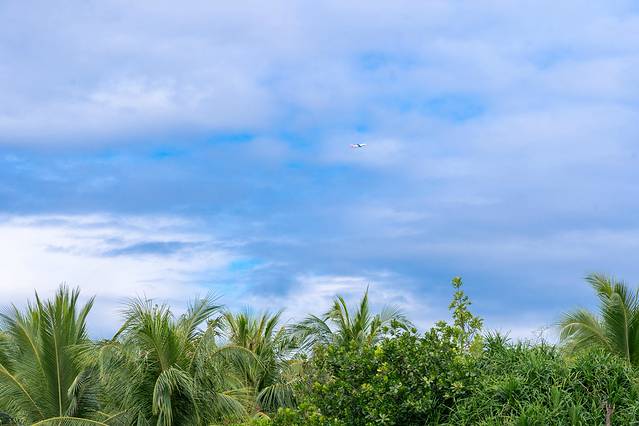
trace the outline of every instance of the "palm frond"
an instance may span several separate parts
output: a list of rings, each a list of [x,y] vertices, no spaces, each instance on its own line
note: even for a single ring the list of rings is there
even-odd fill
[[[97,382],[88,363],[80,360],[75,348],[90,344],[86,328],[86,319],[93,305],[92,297],[83,306],[79,304],[79,291],[62,284],[50,300],[42,300],[36,292],[34,303],[29,302],[23,311],[13,306],[1,316],[2,331],[0,375],[0,403],[11,416],[27,423],[36,423],[45,419],[62,417],[77,418],[89,418],[98,409],[97,392]]]
[[[579,350],[591,346],[596,346],[605,348],[611,351],[612,347],[607,336],[604,328],[597,318],[591,312],[581,309],[564,315],[559,324],[560,328],[560,340],[569,347],[573,351]]]

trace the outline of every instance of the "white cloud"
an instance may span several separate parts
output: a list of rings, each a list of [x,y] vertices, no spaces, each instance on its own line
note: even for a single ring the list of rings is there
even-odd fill
[[[0,287],[5,303],[22,303],[33,296],[34,290],[47,297],[63,282],[80,287],[85,298],[96,294],[97,302],[90,326],[99,333],[111,333],[119,322],[118,310],[127,298],[141,296],[152,297],[175,304],[178,311],[187,300],[212,290],[206,285],[216,272],[223,271],[236,256],[211,238],[205,238],[191,231],[189,222],[169,217],[119,217],[103,215],[76,216],[49,216],[5,217],[0,223],[0,240],[5,242],[0,248],[0,256],[3,260],[3,266],[0,270]]]
[[[294,283],[286,293],[278,296],[259,297],[253,298],[247,294],[247,301],[252,306],[273,312],[282,307],[286,308],[283,317],[285,321],[296,321],[304,318],[309,314],[321,315],[330,307],[335,296],[340,295],[346,299],[349,308],[356,309],[367,287],[369,291],[369,299],[374,312],[381,310],[386,305],[393,305],[398,307],[412,320],[419,330],[424,331],[440,320],[452,321],[447,307],[453,292],[452,287],[442,300],[432,292],[417,291],[403,284],[400,276],[386,272],[378,272],[359,276],[347,276],[310,274],[297,277]],[[542,337],[548,341],[557,341],[553,324],[558,318],[528,311],[515,316],[505,316],[497,312],[493,312],[485,318],[484,329],[488,331],[497,331],[508,336],[512,339],[536,340]],[[473,304],[470,309],[476,314],[477,305]]]
[[[6,303],[16,303],[20,305],[36,291],[43,296],[49,296],[61,282],[80,287],[84,297],[95,295],[98,299],[89,325],[96,335],[104,336],[114,331],[120,323],[119,311],[126,299],[138,296],[146,296],[170,303],[178,313],[186,301],[211,291],[222,296],[221,302],[236,310],[245,305],[274,311],[285,307],[285,320],[298,320],[310,313],[321,314],[328,309],[335,295],[340,294],[354,307],[368,286],[372,306],[377,310],[387,304],[398,305],[423,331],[437,320],[450,318],[446,309],[450,293],[440,294],[413,285],[402,276],[388,271],[370,271],[360,275],[303,274],[296,277],[283,293],[262,292],[256,297],[252,283],[240,283],[236,288],[224,287],[212,279],[226,276],[232,261],[243,258],[226,244],[193,231],[193,223],[174,217],[88,215],[62,216],[43,216],[6,216],[0,222],[0,239],[6,242],[0,249],[3,267],[0,271],[0,286]],[[476,262],[491,263],[491,258],[506,259],[510,262],[529,264],[541,258],[562,259],[569,265],[577,260],[592,259],[599,246],[616,246],[622,252],[636,247],[636,236],[601,232],[591,237],[576,233],[548,239],[434,244],[409,250],[414,254],[421,252],[425,258],[459,256],[473,258]],[[509,331],[512,338],[534,338],[536,330],[557,320],[531,308],[515,318],[501,314],[502,299],[491,301],[481,300],[476,306],[486,312],[487,328]],[[278,268],[275,264],[256,266],[261,269]],[[400,215],[399,220],[420,219]],[[571,285],[557,282],[557,289]],[[382,216],[396,213],[381,211]]]
[[[301,320],[309,314],[321,315],[328,310],[335,296],[339,295],[343,296],[349,305],[356,309],[357,305],[367,288],[369,289],[369,300],[374,310],[379,310],[386,305],[393,305],[398,307],[422,329],[443,318],[437,317],[442,311],[434,308],[430,302],[408,288],[400,286],[400,277],[388,272],[373,272],[360,276],[350,276],[307,274],[298,276],[285,294],[254,298],[248,296],[247,301],[254,306],[273,311],[282,308],[286,308],[284,318],[290,321]]]
[[[290,191],[290,182],[261,175],[265,163],[279,168],[284,161],[346,165],[354,186],[343,190],[321,181],[320,172],[312,174],[335,198],[294,186],[296,191],[317,201],[300,207],[278,206],[277,214],[295,220],[297,210],[313,219],[330,209],[328,229],[338,229],[321,260],[345,253],[351,258],[409,262],[408,273],[426,257],[456,268],[533,275],[531,265],[544,270],[545,293],[569,273],[575,279],[589,268],[613,270],[628,277],[638,272],[627,255],[636,251],[637,232],[628,213],[636,210],[637,75],[639,18],[632,2],[537,1],[525,3],[486,0],[470,2],[358,1],[239,3],[195,1],[183,6],[161,1],[40,4],[36,9],[26,2],[8,1],[0,4],[0,48],[0,78],[0,143],[90,144],[97,140],[109,143],[121,137],[143,143],[177,128],[192,131],[235,130],[260,136],[226,157],[214,151],[217,160],[259,172],[262,185]],[[110,300],[141,291],[178,301],[203,289],[199,274],[224,268],[235,255],[216,242],[191,231],[188,224],[145,217],[72,216],[59,218],[8,218],[0,225],[1,253],[7,265],[0,275],[8,301],[29,296],[33,288],[50,291],[63,279]],[[432,315],[422,313],[423,299],[374,274],[335,276],[326,271],[320,275],[301,275],[287,295],[270,298],[266,306],[288,306],[295,315],[325,308],[336,291],[358,296],[370,279],[374,298],[396,300],[427,322]],[[428,101],[449,96],[478,105],[481,112],[463,120],[433,110]],[[296,252],[318,243],[287,221],[275,238],[296,243]],[[116,187],[117,178],[109,175],[86,180],[80,191]],[[37,184],[81,180],[53,169],[42,172]],[[242,224],[269,223],[266,202],[258,200],[258,219],[241,217]],[[281,134],[303,135],[303,149],[276,140]],[[173,251],[168,246],[143,246],[151,240],[191,243]],[[0,182],[11,198],[21,191],[13,182]],[[349,150],[348,143],[369,142],[366,150]],[[25,197],[38,198],[37,191],[28,185]],[[255,193],[251,190],[232,190],[239,197]],[[361,166],[367,174],[351,173]]]
[[[179,8],[170,2],[136,2],[134,6],[117,1],[95,3],[67,2],[66,7],[42,4],[35,10],[20,2],[4,2],[0,14],[7,17],[0,32],[0,52],[11,59],[0,64],[0,128],[5,142],[26,141],[72,142],[139,132],[154,132],[174,128],[262,130],[285,122],[288,127],[316,128],[318,122],[352,125],[353,120],[389,106],[387,102],[412,96],[423,97],[460,93],[479,95],[493,107],[509,110],[537,104],[550,105],[567,96],[589,102],[633,100],[637,95],[637,81],[632,71],[639,55],[634,35],[639,28],[639,20],[627,1],[594,7],[578,1],[563,2],[541,1],[518,8],[503,1],[488,0],[473,2],[398,2],[374,4],[365,1],[314,3],[270,2],[267,9],[261,2],[222,5],[198,0]]]
[[[527,318],[501,318],[500,321],[484,322],[484,329],[499,333],[508,337],[514,341],[520,340],[538,342],[542,341],[556,343],[558,340],[557,330],[554,326],[555,317],[554,319],[538,317],[531,317]]]
[[[100,89],[89,96],[89,99],[100,106],[126,112],[136,112],[141,110],[162,112],[171,109],[173,105],[171,99],[174,95],[171,89],[159,87],[148,87],[138,82],[126,81],[107,88]]]

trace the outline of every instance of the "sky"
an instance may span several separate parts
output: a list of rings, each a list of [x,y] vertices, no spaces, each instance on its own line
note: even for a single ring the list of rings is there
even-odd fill
[[[212,293],[232,309],[285,310],[288,321],[323,312],[338,292],[355,302],[368,286],[373,305],[397,304],[422,328],[447,317],[451,277],[462,276],[475,310],[489,327],[527,338],[555,323],[566,309],[596,306],[596,300],[582,278],[590,272],[604,272],[637,284],[639,280],[639,167],[639,8],[635,1],[323,1],[218,2],[204,1],[96,1],[28,2],[8,0],[0,3],[0,287],[3,304],[21,304],[36,291],[49,296],[62,282],[81,287],[84,297],[97,296],[90,327],[95,335],[108,336],[119,324],[122,305],[129,297],[152,297],[171,304],[178,313],[189,299]],[[366,149],[350,149],[351,143],[367,143]]]

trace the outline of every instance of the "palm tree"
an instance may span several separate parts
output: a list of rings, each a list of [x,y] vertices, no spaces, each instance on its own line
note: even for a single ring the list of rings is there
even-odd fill
[[[625,283],[600,274],[587,275],[586,280],[596,292],[600,302],[600,315],[595,314],[584,309],[579,309],[564,315],[559,324],[560,328],[560,338],[570,352],[575,352],[587,348],[600,348],[606,351],[620,356],[633,365],[639,365],[639,296],[637,290],[632,291]]]
[[[236,358],[245,358],[245,351],[240,353],[232,348],[219,347],[215,342],[220,332],[214,324],[202,330],[198,327],[221,309],[210,297],[193,302],[184,314],[176,319],[167,305],[158,305],[149,300],[135,300],[130,303],[125,313],[125,323],[112,340],[102,344],[100,351],[101,368],[110,407],[114,410],[126,410],[129,424],[146,425],[193,425],[208,424],[223,417],[239,417],[245,414],[243,384],[228,366],[237,364]]]
[[[93,297],[81,307],[78,302],[79,289],[71,290],[62,284],[51,300],[42,301],[36,292],[34,305],[30,301],[23,312],[14,305],[6,313],[1,315],[2,330],[0,336],[0,404],[5,418],[8,414],[15,424],[109,424],[97,420],[99,407],[97,395],[98,384],[95,370],[89,366],[79,354],[80,348],[90,343],[86,328],[86,318],[93,304]]]
[[[396,306],[385,306],[378,314],[373,314],[370,309],[367,289],[355,311],[352,315],[343,296],[336,296],[331,307],[325,314],[320,317],[312,315],[292,327],[293,335],[300,341],[303,348],[308,349],[317,344],[341,344],[372,345],[378,342],[383,336],[385,328],[393,324],[405,328],[411,325],[407,318]]]
[[[248,308],[243,311],[235,314],[229,311],[225,312],[221,319],[221,327],[228,341],[232,345],[244,348],[252,352],[255,356],[255,361],[242,364],[249,369],[242,371],[246,381],[253,392],[257,411],[275,412],[279,407],[294,405],[293,386],[299,377],[298,370],[298,361],[292,358],[292,354],[295,349],[295,345],[284,327],[279,326],[282,310],[273,314],[266,312],[257,315]]]

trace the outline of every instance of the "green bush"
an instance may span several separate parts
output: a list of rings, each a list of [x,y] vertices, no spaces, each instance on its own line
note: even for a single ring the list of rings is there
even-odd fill
[[[323,415],[317,407],[307,403],[302,403],[297,409],[285,408],[280,409],[274,419],[272,426],[347,426],[348,424],[341,420],[328,418],[327,416]]]
[[[556,347],[545,344],[534,345],[523,343],[510,344],[498,337],[487,337],[482,353],[462,352],[439,328],[423,336],[405,333],[390,337],[377,346],[361,348],[333,346],[318,349],[312,361],[313,367],[309,374],[312,384],[305,392],[304,403],[297,409],[281,409],[275,417],[273,425],[283,426],[304,425],[326,426],[413,425],[438,424],[463,425],[604,425],[607,408],[611,413],[612,424],[626,425],[639,424],[639,395],[636,371],[622,360],[611,355],[595,351],[585,352],[569,360]]]
[[[241,423],[237,423],[226,425],[227,426],[272,426],[273,424],[272,420],[268,417],[264,415],[257,415]]]
[[[476,363],[478,378],[473,388],[463,400],[458,401],[450,420],[450,425],[506,424],[539,425],[590,425],[605,424],[606,409],[612,410],[612,424],[638,424],[638,401],[637,376],[634,370],[620,359],[610,355],[594,351],[585,352],[572,359],[566,359],[556,347],[545,344],[532,345],[524,343],[508,344],[501,338],[493,336],[487,339],[485,350]]]
[[[434,329],[429,333],[420,337],[408,331],[387,339],[376,347],[350,348],[333,346],[317,351],[314,361],[316,369],[311,373],[314,383],[306,399],[328,418],[341,420],[350,425],[422,425],[426,423],[437,423],[445,420],[456,400],[464,397],[470,387],[475,374],[473,357],[463,355],[445,330]]]
[[[457,401],[466,397],[477,376],[473,352],[482,340],[477,336],[482,322],[468,311],[470,302],[461,289],[461,279],[456,278],[452,281],[456,292],[450,305],[454,321],[452,326],[441,322],[423,335],[418,335],[415,330],[408,331],[399,326],[387,330],[386,338],[376,345],[362,345],[355,342],[316,347],[306,375],[306,386],[302,388],[300,397],[325,423],[340,422],[351,426],[383,425],[413,425],[438,424],[446,421]],[[293,425],[300,421],[300,413],[290,409],[287,413],[293,419],[288,424],[284,419],[282,425]],[[275,419],[283,419],[282,412]]]
[[[604,344],[554,346],[544,343],[512,343],[498,334],[481,335],[482,320],[469,312],[470,302],[462,290],[462,279],[454,278],[450,323],[440,322],[423,334],[418,334],[396,309],[372,315],[366,294],[353,312],[340,297],[325,318],[314,317],[302,325],[302,336],[282,328],[274,339],[271,333],[277,321],[269,317],[225,316],[245,325],[231,335],[214,314],[220,307],[206,299],[194,304],[181,317],[174,317],[167,306],[141,301],[133,301],[123,329],[110,341],[93,342],[86,337],[85,318],[89,307],[75,311],[76,293],[62,288],[53,301],[35,303],[22,312],[14,308],[0,326],[0,424],[30,424],[48,416],[41,424],[85,424],[89,419],[111,425],[136,423],[169,425],[218,423],[225,426],[526,425],[639,425],[639,375],[633,356],[624,356]],[[620,299],[622,292],[603,308],[619,313]],[[593,321],[579,322],[578,339]],[[602,288],[623,288],[600,279]],[[609,314],[606,320],[626,320],[625,316]],[[219,340],[220,333],[232,338],[233,344]],[[55,342],[64,343],[51,359]],[[205,329],[196,326],[211,316]],[[59,374],[48,374],[58,366],[64,367]],[[272,387],[268,400],[259,396]],[[267,372],[272,380],[259,385]],[[623,326],[616,337],[628,336]]]
[[[623,425],[639,424],[639,394],[636,371],[624,360],[596,349],[579,352],[577,356],[569,357],[558,347],[544,343],[509,343],[504,337],[497,335],[480,336],[481,320],[469,312],[470,301],[461,289],[461,279],[453,279],[455,294],[449,307],[453,318],[452,325],[441,321],[423,335],[400,328],[387,330],[385,338],[375,345],[349,344],[333,344],[315,347],[305,371],[303,384],[298,390],[298,400],[305,402],[297,409],[280,410],[274,418],[274,424],[281,426],[305,425],[328,426],[342,425],[357,426],[388,425],[596,425],[609,423]]]

